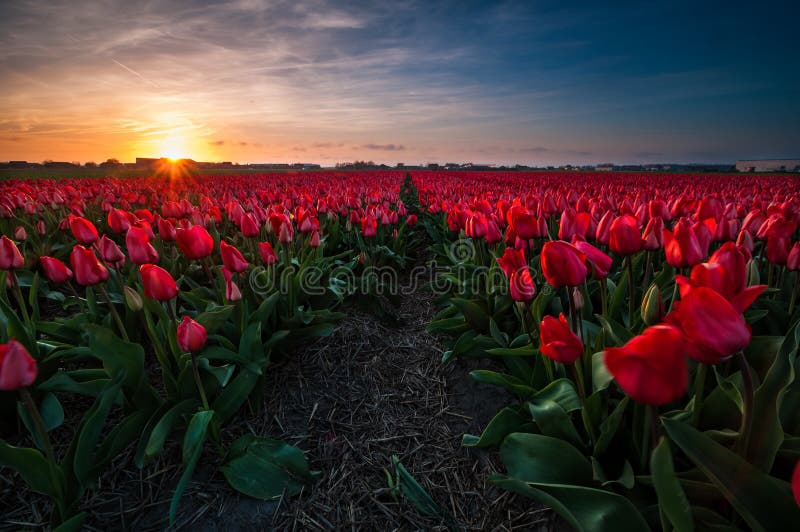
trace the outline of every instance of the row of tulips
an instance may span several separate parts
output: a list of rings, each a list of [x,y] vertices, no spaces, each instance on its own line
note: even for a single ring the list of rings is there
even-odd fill
[[[428,215],[423,222],[435,239],[438,259],[468,275],[448,276],[450,290],[429,330],[452,335],[454,344],[444,357],[494,358],[506,371],[473,370],[473,379],[504,388],[517,399],[500,411],[479,436],[464,435],[464,445],[498,449],[507,473],[491,477],[497,485],[552,506],[575,530],[709,530],[726,529],[779,530],[800,522],[800,416],[800,389],[796,381],[800,332],[797,296],[800,271],[800,187],[795,178],[779,177],[586,175],[492,176],[475,175],[461,179],[445,174],[438,181],[417,183]],[[456,256],[449,250],[469,245],[475,252]]]
[[[88,514],[80,510],[83,495],[126,447],[135,446],[134,461],[139,468],[163,452],[169,439],[182,443],[182,474],[170,506],[170,522],[176,519],[179,502],[206,443],[219,452],[222,473],[233,487],[256,498],[271,499],[298,493],[314,478],[300,449],[258,435],[248,435],[232,443],[224,440],[222,427],[244,407],[254,412],[262,405],[266,369],[275,358],[288,355],[303,337],[328,335],[341,314],[333,310],[350,294],[329,274],[335,267],[358,275],[367,265],[404,264],[416,219],[398,198],[398,175],[340,176],[305,174],[301,176],[217,176],[213,178],[4,182],[0,190],[0,379],[1,398],[0,465],[15,469],[30,488],[53,498],[51,525],[61,531],[81,529]],[[50,434],[69,418],[71,441],[53,446]],[[81,416],[69,411],[75,395],[92,397],[93,406]],[[30,434],[31,447],[10,445],[26,439],[18,431],[23,425]]]

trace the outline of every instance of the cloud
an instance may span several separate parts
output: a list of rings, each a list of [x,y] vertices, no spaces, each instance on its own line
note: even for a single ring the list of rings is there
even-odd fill
[[[405,146],[397,144],[373,144],[371,143],[360,146],[361,149],[373,150],[388,151],[402,151],[406,149]]]
[[[224,140],[217,140],[213,141],[209,141],[209,144],[216,146],[221,146],[225,145],[226,141]]]

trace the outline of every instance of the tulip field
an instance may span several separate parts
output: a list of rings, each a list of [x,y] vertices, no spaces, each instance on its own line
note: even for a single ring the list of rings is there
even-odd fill
[[[164,508],[164,526],[178,526],[187,488],[205,463],[244,497],[287,504],[313,495],[322,472],[312,449],[257,428],[276,362],[296,358],[313,339],[328,337],[355,308],[378,314],[410,293],[425,293],[437,310],[425,326],[442,353],[435,365],[460,371],[501,405],[474,434],[457,434],[462,455],[495,463],[482,482],[501,494],[497,504],[538,505],[557,513],[560,526],[581,531],[789,530],[800,526],[800,188],[798,176],[540,172],[331,171],[264,175],[8,180],[0,185],[0,475],[47,500],[38,527],[79,531],[92,516],[91,495],[103,490],[102,476],[116,467],[144,470],[149,464],[170,462],[180,472]],[[442,529],[479,529],[481,507],[474,522],[461,522],[455,510],[468,495],[454,479],[445,498],[431,493],[417,471],[410,475],[398,457],[373,469],[387,486],[382,495],[400,500]],[[308,518],[320,528],[358,527],[342,513],[338,521]],[[417,429],[399,426],[387,441]],[[449,423],[443,415],[426,421],[430,425]],[[447,470],[450,464],[430,462],[430,467]],[[250,428],[231,437],[231,426]],[[414,280],[400,291],[398,279]]]

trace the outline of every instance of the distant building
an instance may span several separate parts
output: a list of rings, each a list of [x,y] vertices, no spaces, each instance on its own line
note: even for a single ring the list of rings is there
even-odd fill
[[[800,172],[800,159],[763,159],[761,160],[739,160],[736,164],[736,170],[740,172]]]
[[[599,171],[613,171],[614,169],[614,165],[609,163],[604,163],[606,164],[599,164],[596,166],[596,170]]]

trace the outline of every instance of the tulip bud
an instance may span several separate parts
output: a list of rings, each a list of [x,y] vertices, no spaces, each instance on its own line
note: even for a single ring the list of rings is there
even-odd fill
[[[131,311],[136,312],[140,311],[143,307],[143,302],[142,298],[139,293],[129,286],[124,286],[124,295],[126,304]]]
[[[644,322],[647,326],[651,326],[661,322],[664,317],[664,306],[660,291],[656,283],[652,283],[644,297],[641,304],[641,315]]]
[[[576,311],[577,310],[581,310],[585,304],[582,292],[577,288],[579,287],[574,287],[572,292],[572,296]]]
[[[758,267],[756,260],[750,260],[747,265],[747,286],[753,286],[760,285],[760,275]]]
[[[22,226],[17,226],[14,231],[14,239],[18,241],[23,241],[27,240],[27,233],[24,227]]]

